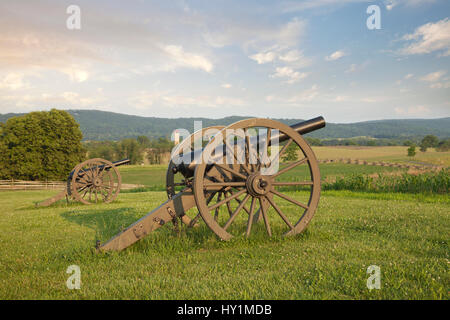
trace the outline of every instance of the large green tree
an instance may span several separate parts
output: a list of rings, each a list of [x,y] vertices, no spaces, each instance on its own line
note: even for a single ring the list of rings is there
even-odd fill
[[[32,112],[25,115],[8,119],[5,124],[1,124],[0,135],[0,168],[0,177],[8,179],[45,180],[64,179],[75,165],[84,159],[85,155],[81,142],[82,134],[78,124],[70,114],[65,111],[53,109],[47,112]]]
[[[438,146],[439,140],[436,136],[432,135],[426,135],[422,140],[420,145],[420,149],[422,152],[426,152],[427,148],[433,148]]]

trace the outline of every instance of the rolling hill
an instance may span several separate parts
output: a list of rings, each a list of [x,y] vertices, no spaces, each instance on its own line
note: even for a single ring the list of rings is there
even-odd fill
[[[116,140],[143,135],[154,138],[163,136],[168,137],[175,128],[184,128],[193,133],[193,121],[202,121],[203,127],[214,125],[227,125],[239,120],[247,118],[235,116],[218,119],[196,118],[167,118],[143,117],[109,112],[90,110],[68,110],[80,125],[85,140]],[[308,136],[324,139],[362,137],[403,139],[410,138],[421,138],[429,133],[442,138],[450,137],[450,117],[437,119],[415,119],[393,120],[378,120],[344,124],[328,123],[325,128],[309,134]],[[19,114],[11,113],[7,114],[0,114],[0,122],[4,122],[8,119]],[[302,121],[302,119],[275,119],[288,124],[292,124]]]

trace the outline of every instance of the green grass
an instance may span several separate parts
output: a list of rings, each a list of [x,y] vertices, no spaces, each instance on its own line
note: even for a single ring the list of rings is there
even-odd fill
[[[448,195],[372,194],[347,191],[323,191],[319,209],[306,232],[295,237],[284,238],[277,235],[272,238],[267,238],[260,222],[250,240],[239,236],[228,242],[221,241],[206,227],[184,230],[179,237],[167,225],[121,253],[97,254],[92,249],[97,238],[104,241],[117,232],[121,226],[127,226],[166,199],[165,192],[121,193],[115,203],[86,206],[61,202],[49,208],[34,208],[33,203],[51,195],[49,191],[22,191],[18,192],[0,192],[0,291],[0,299],[108,299],[375,299],[448,299],[448,277],[450,220]],[[81,266],[82,290],[68,290],[65,283],[69,275],[64,272],[72,263]],[[366,286],[368,265],[378,265],[381,269],[381,289],[369,291]],[[280,219],[273,221],[273,231],[279,233],[284,225]],[[291,215],[289,204],[283,203],[282,208]]]

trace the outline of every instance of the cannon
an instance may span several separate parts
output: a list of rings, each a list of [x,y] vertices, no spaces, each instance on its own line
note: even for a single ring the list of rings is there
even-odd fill
[[[262,219],[267,235],[272,236],[272,220],[281,218],[284,230],[276,229],[288,236],[300,233],[307,227],[317,208],[320,196],[320,174],[318,162],[311,148],[301,135],[325,127],[325,121],[322,116],[290,126],[274,120],[257,118],[242,120],[225,127],[219,126],[204,128],[192,134],[175,147],[166,174],[166,188],[168,200],[122,231],[103,244],[97,240],[96,247],[98,252],[123,250],[170,221],[177,227],[179,221],[188,227],[198,227],[201,220],[222,240],[228,240],[235,236],[244,235],[248,237]]]
[[[89,204],[101,202],[107,203],[111,202],[116,198],[120,191],[121,185],[121,177],[117,167],[129,163],[129,158],[114,162],[99,158],[93,158],[85,161],[75,166],[67,178],[66,188],[58,194],[37,204],[38,207],[48,206],[64,198],[68,201],[71,198],[84,204]]]

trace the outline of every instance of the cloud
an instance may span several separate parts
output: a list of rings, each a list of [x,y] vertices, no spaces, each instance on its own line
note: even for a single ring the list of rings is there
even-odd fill
[[[175,67],[182,67],[194,69],[198,69],[203,70],[207,72],[211,72],[213,68],[213,64],[206,58],[198,54],[186,52],[184,50],[181,46],[171,45],[167,45],[163,47],[164,50],[175,63]]]
[[[224,88],[228,89],[232,87],[232,85],[228,83],[225,83],[220,86],[223,88]]]
[[[302,1],[294,1],[286,2],[283,6],[283,12],[295,12],[313,9],[322,7],[339,6],[344,5],[348,3],[353,3],[370,2],[367,0],[306,0]]]
[[[285,49],[295,47],[300,41],[306,30],[306,22],[296,17],[285,23],[280,24],[264,23],[260,19],[256,20],[241,20],[231,19],[224,17],[206,18],[204,29],[206,30],[202,35],[204,40],[211,46],[215,48],[220,48],[232,45],[240,45],[245,52],[255,51],[260,52],[265,51],[269,51],[270,48],[275,49]]]
[[[2,80],[0,77],[0,89],[5,89],[14,90],[21,89],[25,88],[29,86],[28,84],[24,82],[23,78],[24,78],[23,74],[12,72],[14,73],[9,73],[5,76],[4,76]]]
[[[430,84],[430,88],[435,89],[440,89],[444,88],[446,89],[450,88],[450,82],[435,82],[437,83]]]
[[[249,56],[250,59],[255,60],[258,64],[262,64],[270,62],[272,62],[277,56],[275,52],[270,52],[262,53],[263,52],[259,53]]]
[[[85,70],[79,69],[72,67],[68,67],[70,68],[61,68],[61,70],[59,70],[69,76],[70,80],[74,82],[82,82],[86,81],[89,77],[89,72]]]
[[[303,91],[296,95],[295,95],[288,99],[289,104],[295,104],[307,102],[311,102],[313,100],[317,97],[319,93],[317,84],[312,86],[312,87]]]
[[[450,20],[446,18],[435,23],[430,22],[417,28],[412,34],[408,34],[402,37],[402,41],[409,41],[413,43],[401,49],[399,52],[404,55],[427,54],[438,51],[444,56],[450,56]]]
[[[405,75],[404,78],[405,80],[413,78],[414,74],[408,73],[410,74]]]
[[[397,114],[402,115],[415,115],[424,116],[431,111],[430,110],[430,109],[424,106],[418,106],[414,107],[410,107],[406,108],[398,107],[394,108],[394,110]]]
[[[405,6],[416,7],[423,4],[433,3],[436,1],[434,0],[385,0],[384,3],[387,10],[390,11],[395,7],[403,5]]]
[[[170,107],[221,107],[226,106],[230,107],[235,106],[244,106],[248,104],[240,98],[224,96],[215,96],[205,95],[191,96],[178,94],[174,94],[168,91],[154,92],[140,91],[137,95],[129,100],[130,105],[140,110],[145,110],[154,106],[157,107],[163,106]]]
[[[442,76],[447,72],[443,70],[439,71],[438,71],[431,73],[430,73],[421,78],[420,79],[420,80],[428,82],[435,82],[440,80]]]
[[[385,1],[385,6],[388,11],[392,10],[397,4],[397,2],[393,0],[387,0],[389,1]]]
[[[348,101],[349,99],[349,97],[347,96],[339,95],[335,97],[332,101],[337,102],[341,102]]]
[[[277,67],[275,71],[277,71],[270,77],[277,78],[288,78],[287,83],[290,84],[297,82],[302,79],[306,78],[308,75],[308,73],[300,72],[296,71],[289,67]]]
[[[294,68],[303,68],[312,64],[312,60],[304,56],[302,51],[295,49],[289,50],[285,50],[279,49],[275,51],[260,52],[256,54],[249,56],[250,59],[255,60],[259,64],[264,64],[270,62],[278,62],[278,64],[282,64]]]
[[[347,55],[343,50],[339,50],[326,57],[325,58],[326,61],[334,61],[339,59]]]

